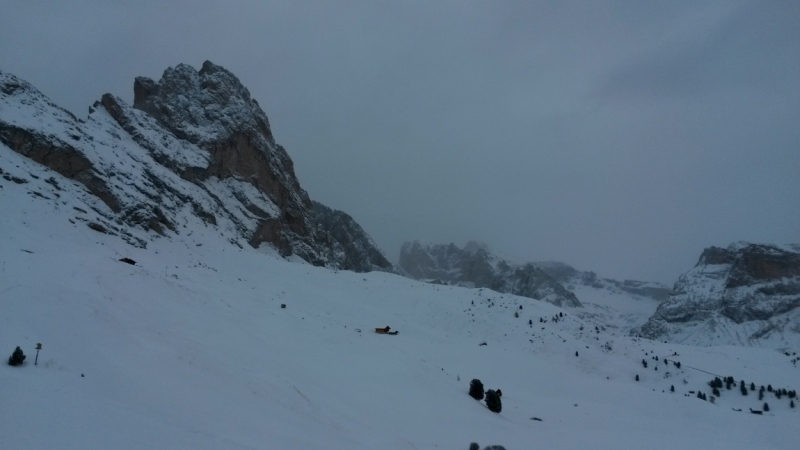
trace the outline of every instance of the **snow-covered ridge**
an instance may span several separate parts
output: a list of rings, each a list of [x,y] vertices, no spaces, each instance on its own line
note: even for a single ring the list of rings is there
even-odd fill
[[[661,304],[655,313],[641,329],[633,331],[651,339],[663,339],[703,345],[714,344],[753,345],[780,347],[800,343],[800,253],[795,245],[767,245],[738,242],[725,249],[714,247],[705,249],[695,267],[680,277],[667,301]]]
[[[86,120],[80,120],[54,103],[28,83],[0,70],[0,144],[82,184],[105,205],[97,210],[105,230],[116,230],[122,236],[141,236],[127,240],[134,245],[145,246],[156,237],[177,235],[192,220],[214,228],[235,246],[271,244],[284,256],[296,255],[313,264],[348,270],[392,270],[392,266],[360,226],[350,227],[348,233],[333,232],[315,219],[314,206],[294,174],[292,162],[285,150],[275,142],[265,113],[233,74],[207,61],[199,72],[185,64],[166,70],[161,81],[136,78],[134,108],[109,93],[93,105]]]

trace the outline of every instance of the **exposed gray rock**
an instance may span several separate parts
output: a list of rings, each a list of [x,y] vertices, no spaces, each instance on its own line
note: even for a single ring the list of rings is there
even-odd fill
[[[548,302],[559,306],[578,307],[582,306],[574,294],[566,289],[547,273],[533,264],[513,265],[487,251],[485,247],[473,242],[461,249],[453,244],[445,245],[424,245],[417,241],[402,245],[399,263],[401,268],[414,279],[435,280],[441,283],[471,287],[488,288],[498,292],[514,294]]]
[[[652,339],[670,339],[680,341],[686,339],[693,333],[692,339],[699,342],[714,343],[749,344],[756,340],[791,332],[798,329],[797,319],[800,311],[800,253],[797,246],[761,245],[745,243],[736,243],[725,249],[714,247],[705,249],[695,267],[681,277],[676,283],[668,300],[661,304],[646,324],[633,332]],[[701,330],[706,336],[701,339],[696,330]],[[776,337],[780,342],[786,337]]]
[[[311,218],[318,228],[318,233],[325,249],[324,254],[328,261],[332,261],[336,267],[357,272],[366,272],[375,270],[386,271],[394,271],[393,266],[379,249],[370,237],[352,217],[341,211],[332,209],[314,200],[311,212]]]

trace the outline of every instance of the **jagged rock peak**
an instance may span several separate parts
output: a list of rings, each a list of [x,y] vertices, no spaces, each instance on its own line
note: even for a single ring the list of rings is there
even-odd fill
[[[270,147],[276,146],[267,116],[240,81],[235,75],[221,66],[205,61],[200,71],[187,64],[180,64],[173,68],[167,68],[158,82],[145,77],[136,77],[134,84],[134,108],[144,111],[159,121],[179,137],[200,144],[222,139],[228,139],[238,132],[254,133],[258,137],[263,138]]]
[[[566,289],[543,270],[531,264],[518,265],[510,263],[489,252],[485,245],[470,241],[463,250],[452,243],[447,245],[425,244],[416,241],[403,244],[400,254],[399,265],[411,278],[429,280],[441,283],[481,288],[487,288],[503,293],[508,293],[545,301],[559,306],[578,307],[583,306],[574,294]]]
[[[696,266],[681,277],[675,285],[668,300],[661,304],[655,313],[641,329],[635,332],[652,339],[670,338],[674,340],[705,344],[711,343],[752,345],[755,341],[767,338],[784,344],[800,331],[800,248],[796,245],[775,245],[738,242],[726,248],[710,247],[703,251]]]
[[[94,209],[108,229],[137,246],[146,246],[152,232],[165,237],[176,236],[193,221],[214,228],[230,243],[241,246],[241,240],[256,248],[265,243],[273,245],[283,256],[296,255],[314,265],[359,271],[394,270],[367,234],[346,214],[313,204],[295,176],[291,159],[283,148],[274,141],[266,115],[237,78],[222,67],[206,61],[200,71],[184,64],[167,69],[159,82],[144,78],[136,78],[134,108],[110,93],[90,107],[87,119],[83,122],[55,104],[29,84],[8,73],[0,73],[0,152],[8,149],[25,156],[85,186],[102,203]]]

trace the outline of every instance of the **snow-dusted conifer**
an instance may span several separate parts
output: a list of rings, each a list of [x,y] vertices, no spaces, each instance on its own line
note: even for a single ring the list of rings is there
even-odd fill
[[[8,360],[8,364],[12,366],[17,366],[22,364],[26,357],[26,356],[18,345]]]
[[[489,410],[496,413],[500,413],[502,408],[501,400],[499,394],[494,390],[490,389],[486,391],[486,405]]]
[[[479,379],[473,379],[470,384],[469,395],[477,400],[482,400],[484,397],[484,387],[482,383]]]

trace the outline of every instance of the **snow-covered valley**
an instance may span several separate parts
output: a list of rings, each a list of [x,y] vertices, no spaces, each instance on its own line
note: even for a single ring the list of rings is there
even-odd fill
[[[73,448],[312,449],[466,449],[470,442],[513,449],[550,448],[637,449],[712,448],[739,449],[794,449],[799,441],[793,430],[800,417],[788,398],[724,390],[714,403],[696,398],[697,391],[712,395],[708,381],[717,376],[795,391],[799,379],[797,348],[697,347],[632,338],[577,317],[575,309],[493,291],[427,284],[384,272],[358,273],[315,267],[296,258],[290,263],[265,244],[258,249],[230,244],[232,236],[188,213],[176,234],[167,237],[132,226],[125,231],[146,243],[146,249],[88,227],[106,207],[82,186],[0,145],[0,349],[9,355],[19,345],[28,356],[21,368],[0,364],[0,436],[3,449]],[[497,415],[466,394],[471,379],[479,378],[488,389],[502,388],[502,411]],[[630,313],[638,322],[654,305],[631,306]],[[622,309],[618,298],[597,299],[588,303]],[[388,326],[400,333],[394,336],[375,334],[374,328]],[[36,342],[44,345],[34,366]],[[761,411],[766,401],[770,411],[751,415],[749,409]],[[135,266],[118,261],[125,257],[137,261]]]

